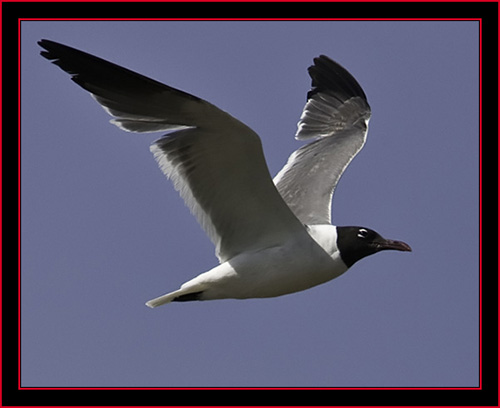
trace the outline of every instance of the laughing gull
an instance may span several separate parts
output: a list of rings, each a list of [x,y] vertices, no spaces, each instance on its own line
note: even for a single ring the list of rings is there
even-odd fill
[[[71,75],[72,80],[87,91],[114,119],[110,122],[128,132],[169,132],[152,144],[150,149],[164,174],[172,183],[214,244],[220,264],[188,281],[177,290],[148,301],[146,305],[153,308],[169,302],[233,298],[237,299],[275,297],[304,290],[337,278],[361,258],[385,250],[411,251],[410,246],[403,242],[386,239],[371,229],[353,226],[333,227],[330,219],[332,195],[341,175],[365,143],[370,115],[370,108],[362,88],[348,71],[324,55],[314,58],[314,64],[308,70],[313,82],[296,133],[296,140],[311,140],[292,154],[283,168],[273,180],[266,164],[259,136],[243,123],[206,101],[79,50],[48,40],[41,40],[38,44],[46,50],[40,54]]]

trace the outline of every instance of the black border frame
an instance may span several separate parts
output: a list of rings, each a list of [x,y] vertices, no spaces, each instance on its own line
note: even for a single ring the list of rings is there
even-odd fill
[[[307,3],[243,2],[237,3],[215,2],[129,2],[119,3],[89,2],[2,2],[2,71],[3,75],[2,112],[2,193],[2,221],[19,210],[18,182],[14,188],[13,173],[14,151],[18,152],[17,136],[18,98],[17,82],[12,79],[19,76],[18,55],[18,19],[87,18],[151,18],[155,17],[182,18],[246,18],[251,19],[324,18],[433,19],[455,19],[473,18],[482,20],[482,144],[488,147],[482,149],[482,167],[487,162],[498,160],[498,125],[498,62],[498,2],[311,2]],[[482,323],[482,389],[331,389],[155,389],[23,389],[18,386],[18,370],[19,322],[17,307],[18,279],[9,257],[17,256],[19,227],[16,235],[10,225],[3,222],[2,297],[2,406],[110,406],[161,406],[168,402],[181,406],[259,406],[263,405],[284,406],[378,406],[382,405],[413,406],[498,406],[498,276],[491,268],[492,262],[483,262]],[[488,200],[497,201],[498,194],[493,194],[490,186],[498,186],[497,174],[490,170],[481,172],[488,181],[483,183],[483,194],[489,193]],[[492,238],[490,233],[482,251],[483,256],[490,247]],[[487,219],[490,226],[491,214],[482,212],[482,219]],[[495,298],[497,307],[492,307]]]

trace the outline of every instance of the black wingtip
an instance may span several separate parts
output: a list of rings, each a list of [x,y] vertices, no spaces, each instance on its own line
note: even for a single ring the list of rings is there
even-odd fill
[[[64,50],[75,50],[70,47],[64,45],[51,40],[43,39],[36,43],[41,47],[45,49],[40,52],[40,55],[49,60],[54,60],[58,58],[57,54]]]
[[[43,39],[37,42],[37,44],[45,50],[40,51],[40,55],[49,60],[53,59],[49,50],[51,41],[49,40]]]
[[[44,46],[52,41],[46,39],[42,39],[37,42],[37,44],[43,48],[47,48]]]
[[[355,96],[360,97],[367,101],[366,95],[361,87],[354,77],[341,65],[325,55],[321,55],[313,59],[314,64],[307,69],[312,80],[312,88],[308,94],[308,99],[318,92],[327,91],[337,94],[341,99],[345,100]]]

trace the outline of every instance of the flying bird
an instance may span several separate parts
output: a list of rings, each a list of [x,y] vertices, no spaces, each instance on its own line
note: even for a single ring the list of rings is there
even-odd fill
[[[164,174],[170,180],[215,246],[218,265],[181,285],[179,289],[150,300],[145,304],[153,308],[169,302],[233,298],[237,299],[275,297],[308,289],[338,277],[361,259],[384,250],[411,251],[410,246],[404,242],[386,239],[370,228],[354,226],[335,226],[331,224],[331,201],[336,186],[343,172],[365,143],[371,111],[365,93],[351,74],[324,54],[316,58],[308,70],[313,82],[294,138],[310,142],[292,153],[284,167],[273,180],[266,164],[260,138],[253,130],[226,112],[204,100],[87,53],[50,40],[42,40],[37,43],[44,49],[40,54],[71,75],[73,81],[88,92],[113,118],[110,122],[128,132],[168,132],[151,145],[150,149]]]

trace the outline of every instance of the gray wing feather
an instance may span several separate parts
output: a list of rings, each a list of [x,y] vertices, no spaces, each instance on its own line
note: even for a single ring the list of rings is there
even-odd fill
[[[279,192],[297,217],[306,225],[331,223],[331,200],[336,186],[343,172],[365,143],[370,115],[370,109],[363,90],[354,78],[340,65],[325,56],[314,58],[314,65],[309,68],[309,73],[312,79],[312,88],[308,94],[308,99],[300,119],[296,136],[298,140],[315,139],[314,141],[300,148],[291,155],[287,163],[274,179]]]

